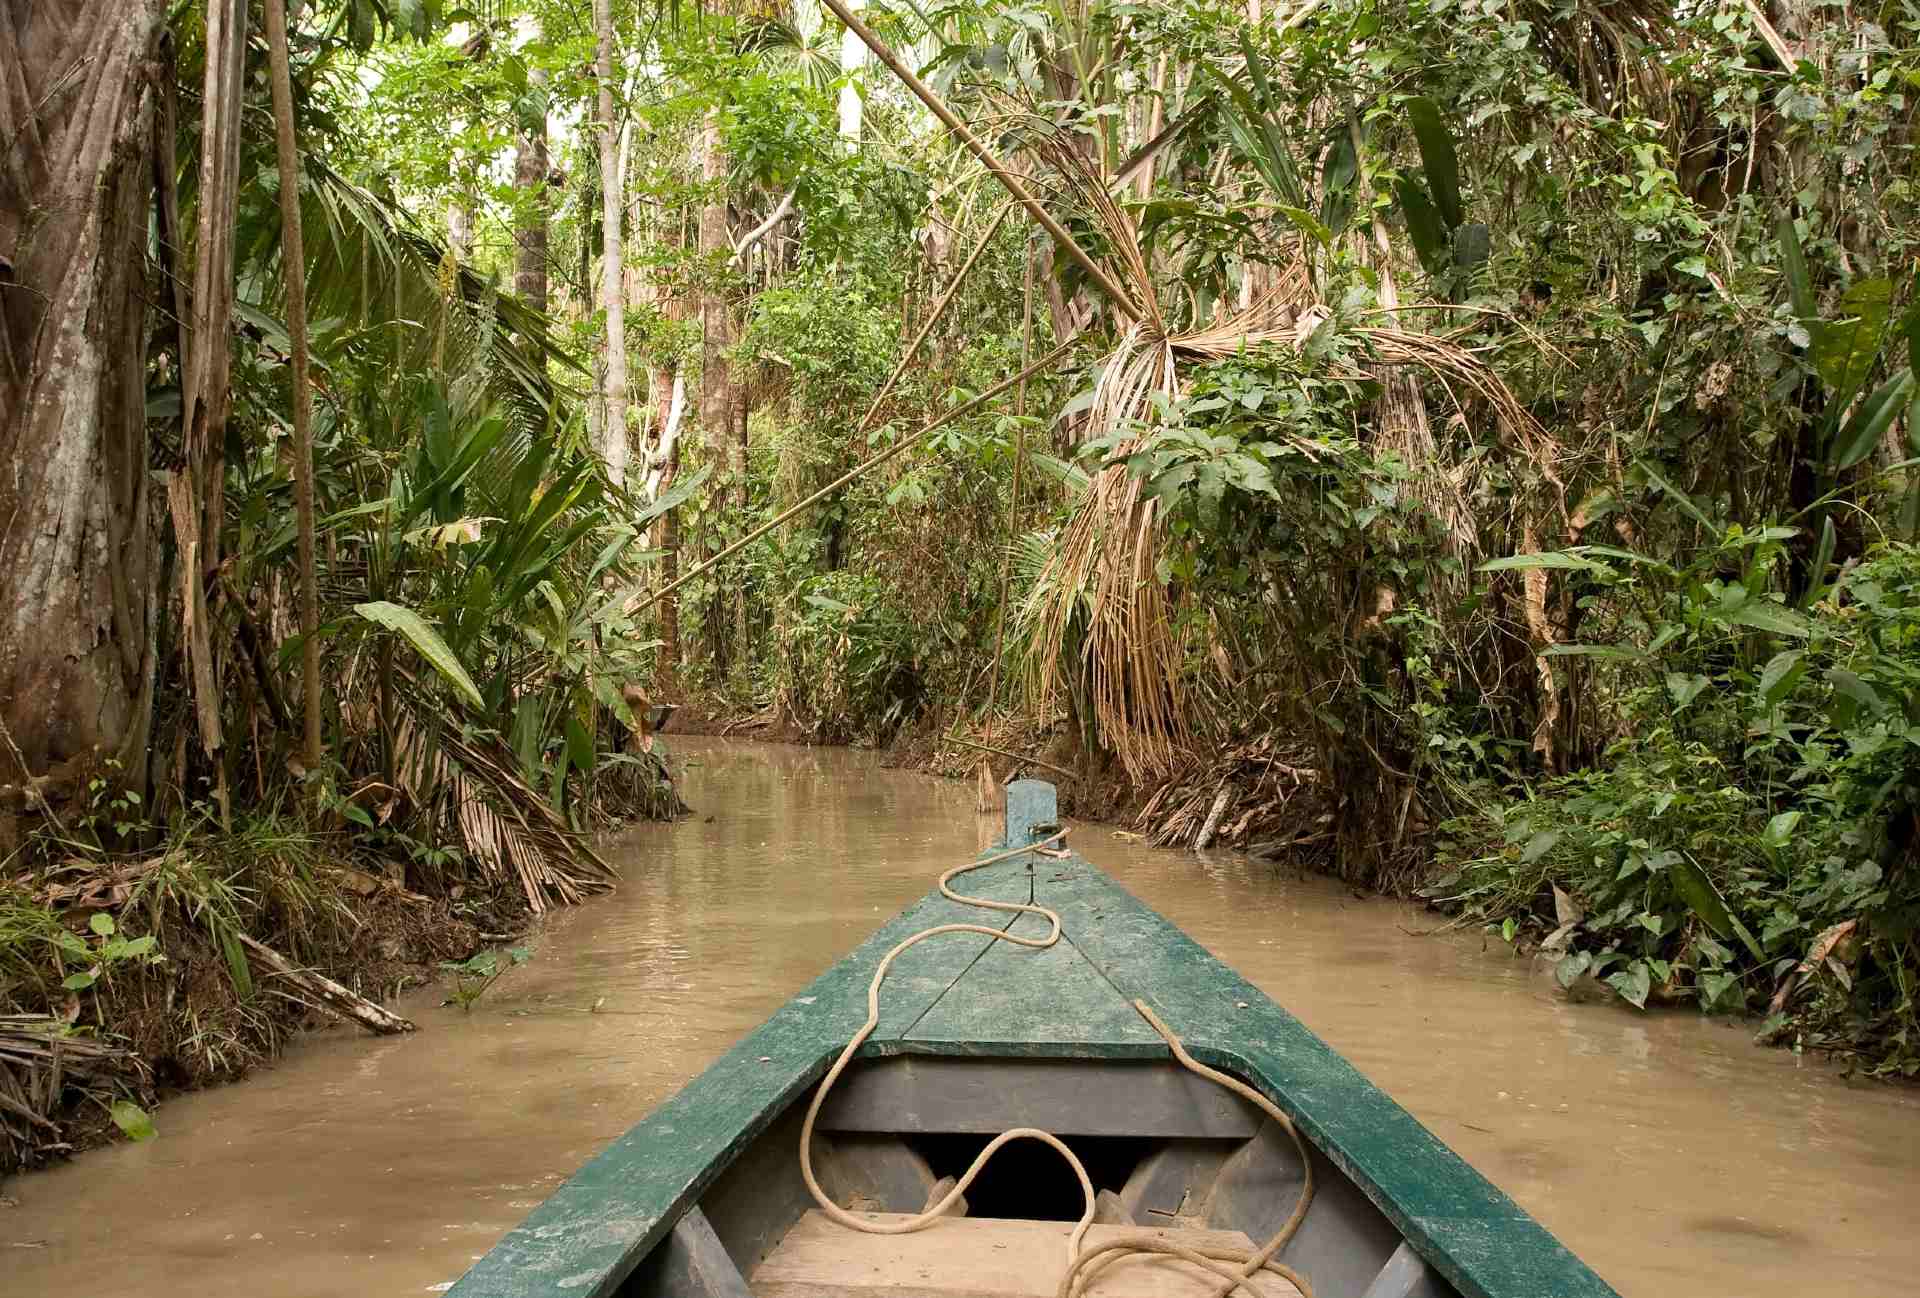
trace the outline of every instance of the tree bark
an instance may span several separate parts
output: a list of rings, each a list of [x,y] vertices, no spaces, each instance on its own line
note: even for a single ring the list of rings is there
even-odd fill
[[[160,51],[168,7],[160,0],[71,0],[63,4],[0,5],[0,467],[0,773],[7,784],[45,776],[33,801],[65,795],[98,757],[118,758],[129,786],[145,787],[155,654],[144,376],[147,322],[145,277]]]
[[[594,13],[597,41],[599,143],[602,201],[602,303],[606,324],[606,365],[603,395],[602,454],[609,478],[617,485],[624,485],[628,455],[627,410],[627,363],[624,316],[624,275],[622,270],[624,183],[619,167],[613,96],[613,29],[610,0],[595,0]]]
[[[530,114],[516,138],[515,182],[528,206],[515,233],[515,292],[527,305],[544,314],[548,304],[548,129],[545,101],[547,74],[538,68],[529,74],[530,90],[540,98],[538,114]]]
[[[299,168],[293,113],[285,0],[266,0],[265,8],[283,231],[281,255],[291,356],[293,446],[304,698],[304,752],[309,771],[317,771],[322,758],[321,698],[310,391],[306,322],[304,249],[300,205]]]

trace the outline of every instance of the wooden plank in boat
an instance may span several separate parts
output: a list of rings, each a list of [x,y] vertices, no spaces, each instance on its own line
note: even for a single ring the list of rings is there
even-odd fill
[[[1059,1135],[1245,1141],[1267,1120],[1253,1106],[1210,1081],[1166,1062],[1089,1059],[928,1057],[908,1056],[858,1063],[842,1076],[822,1109],[819,1126],[824,1132],[937,1133],[997,1134],[1012,1127],[1035,1126]]]
[[[796,996],[684,1088],[591,1160],[475,1264],[450,1292],[456,1298],[608,1298],[733,1159],[819,1077],[866,1017],[866,988],[880,957],[906,937],[937,924],[979,921],[981,912],[933,893],[911,906]],[[931,940],[903,953],[887,982],[882,1021],[865,1053],[897,1054],[899,1034],[945,991],[993,938],[959,932]],[[1002,900],[1028,900],[1031,885],[1024,864],[1018,858],[966,876],[969,891]]]
[[[903,1035],[904,1042],[933,1051],[1001,1056],[1073,1054],[1077,1057],[1116,1058],[1164,1054],[1160,1038],[1065,935],[1050,948],[1037,949],[997,940]],[[1051,926],[1043,916],[1022,913],[1008,931],[1024,937],[1044,938]],[[1043,871],[1055,862],[1044,858],[1039,868]]]
[[[1516,1298],[1547,1293],[1559,1298],[1619,1298],[1613,1290],[1528,1215],[1284,1009],[1090,864],[1076,856],[1044,863],[1035,875],[1036,900],[1060,913],[1066,933],[1123,998],[1141,998],[1151,1005],[1201,1062],[1233,1072],[1251,1081],[1293,1118],[1303,1132],[1400,1229],[1422,1257],[1466,1298]]]
[[[814,1209],[802,1218],[748,1280],[754,1298],[1052,1298],[1067,1264],[1066,1247],[1073,1223],[957,1217],[915,1233],[876,1236],[845,1228]],[[1191,1266],[1165,1257],[1139,1257],[1116,1262],[1102,1271],[1090,1291],[1102,1298],[1207,1298],[1220,1283]],[[1253,1244],[1242,1233],[1182,1228],[1148,1231],[1193,1247],[1252,1250]],[[1253,1283],[1263,1298],[1297,1298],[1298,1291],[1281,1276],[1267,1273]],[[1089,1248],[1121,1235],[1144,1233],[1137,1227],[1094,1225],[1085,1238]],[[900,1220],[897,1214],[859,1214],[875,1221]]]

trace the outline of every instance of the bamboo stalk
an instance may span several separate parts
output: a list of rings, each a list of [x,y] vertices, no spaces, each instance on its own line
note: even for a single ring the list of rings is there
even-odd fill
[[[1014,539],[1017,534],[1018,509],[1027,430],[1023,417],[1016,424],[1016,449],[1006,528],[1006,543],[998,608],[995,652],[987,699],[987,713],[990,720],[997,701],[997,683],[1001,671]],[[1026,365],[1032,337],[1033,262],[1030,256],[1026,261],[1023,308],[1022,365]],[[1016,389],[1015,416],[1024,416],[1026,387],[1023,379]]]
[[[305,704],[304,751],[309,771],[317,771],[322,759],[321,706],[310,389],[305,293],[304,252],[288,46],[285,0],[266,0],[265,6],[283,228],[282,261],[286,284],[288,333],[290,341],[294,447],[294,477],[300,585],[299,595]]]
[[[855,437],[870,430],[885,400],[944,312],[968,274],[990,244],[1011,210],[1011,203],[1002,206],[985,232],[918,330],[873,401],[855,432]]]
[[[668,594],[708,571],[745,547],[865,474],[920,444],[923,437],[950,422],[972,412],[1027,378],[1045,369],[1067,353],[1080,339],[1075,335],[1033,364],[967,402],[935,418],[913,435],[870,458],[688,571],[673,582],[629,607],[629,614],[642,611],[657,603]]]
[[[844,0],[823,0],[826,6],[935,114],[1074,260],[1086,271],[1121,313],[1134,321],[1142,318],[1141,310],[1110,276],[1045,209],[1014,173],[1005,167],[950,108],[872,31],[848,8]]]
[[[1078,778],[1076,772],[1050,762],[970,739],[956,734],[949,733],[943,736],[943,739],[996,755],[1002,756],[1014,761],[1042,767],[1070,779]]]

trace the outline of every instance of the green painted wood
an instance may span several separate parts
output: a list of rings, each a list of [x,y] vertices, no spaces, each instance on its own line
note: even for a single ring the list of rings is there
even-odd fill
[[[1163,1042],[1065,935],[1052,947],[1040,950],[997,941],[903,1035],[903,1046],[932,1053],[1020,1056],[1119,1058],[1157,1057],[1165,1053]],[[1019,915],[1009,931],[1022,936],[1045,937],[1049,921],[1036,914]]]
[[[1402,1230],[1417,1252],[1467,1298],[1618,1298],[1618,1294],[1517,1206],[1291,1015],[1102,873],[1076,855],[1038,874],[1035,900],[1058,911],[1076,946],[1125,998],[1142,998],[1156,1010],[1199,1060],[1244,1076],[1293,1117],[1302,1132]]]
[[[457,1298],[608,1298],[732,1159],[814,1083],[866,1018],[866,990],[880,958],[899,941],[927,927],[950,922],[980,922],[980,910],[955,904],[935,893],[908,908],[836,966],[826,972],[679,1092],[594,1158],[482,1258],[449,1292]],[[898,1054],[900,1034],[973,962],[992,938],[950,933],[920,944],[900,956],[883,990],[881,1023],[862,1055]],[[995,899],[1025,901],[1032,890],[1025,867],[1017,859],[963,876],[965,890]]]
[[[1021,779],[1010,782],[1006,787],[1004,830],[1000,842],[1005,847],[1024,846],[1047,836],[1052,831],[1036,832],[1039,827],[1057,825],[1058,819],[1056,790],[1052,784],[1034,779]]]

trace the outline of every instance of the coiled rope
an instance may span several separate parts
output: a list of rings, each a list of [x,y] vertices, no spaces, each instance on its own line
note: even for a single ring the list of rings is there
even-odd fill
[[[1221,1279],[1211,1298],[1224,1298],[1238,1289],[1263,1298],[1250,1279],[1264,1269],[1290,1281],[1304,1298],[1315,1298],[1305,1276],[1274,1260],[1303,1223],[1315,1192],[1312,1165],[1305,1143],[1289,1117],[1263,1095],[1241,1081],[1195,1060],[1175,1033],[1140,999],[1132,1006],[1164,1041],[1180,1065],[1252,1103],[1285,1130],[1300,1155],[1305,1181],[1293,1212],[1275,1235],[1257,1251],[1192,1247],[1156,1234],[1123,1235],[1083,1250],[1084,1238],[1096,1212],[1096,1194],[1084,1165],[1060,1139],[1048,1132],[1025,1127],[1008,1130],[989,1142],[944,1197],[917,1215],[880,1223],[857,1215],[836,1204],[821,1188],[811,1163],[812,1137],[824,1100],[880,1021],[880,989],[894,961],[912,946],[942,934],[967,932],[1034,949],[1050,949],[1063,933],[1059,914],[1039,904],[997,901],[958,893],[949,885],[956,876],[1060,843],[1069,832],[1063,829],[1044,840],[950,869],[939,877],[938,890],[950,901],[987,910],[1044,916],[1050,932],[1037,939],[980,924],[948,923],[922,930],[894,946],[879,963],[867,992],[867,1020],[848,1042],[813,1095],[800,1134],[800,1167],[807,1187],[822,1211],[840,1225],[863,1233],[889,1235],[917,1232],[939,1223],[1000,1148],[1021,1138],[1038,1141],[1057,1151],[1076,1174],[1086,1205],[1067,1242],[1067,1266],[1056,1291],[1056,1298],[1077,1298],[1105,1267],[1128,1256],[1159,1255],[1178,1258]]]

